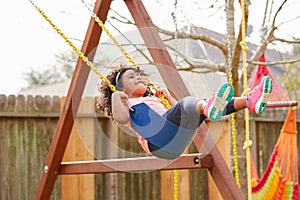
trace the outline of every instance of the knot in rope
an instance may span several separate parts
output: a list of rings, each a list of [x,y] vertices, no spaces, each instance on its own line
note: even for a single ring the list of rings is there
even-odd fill
[[[248,148],[252,146],[252,141],[250,140],[244,142],[243,150],[247,150]]]
[[[248,47],[245,41],[241,41],[240,44],[240,45],[244,51],[247,51],[248,49]]]

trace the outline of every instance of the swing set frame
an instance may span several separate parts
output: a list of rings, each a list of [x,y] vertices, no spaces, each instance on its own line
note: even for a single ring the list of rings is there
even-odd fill
[[[241,200],[245,199],[232,174],[208,130],[206,123],[203,123],[196,131],[194,143],[198,150],[201,148],[211,149],[208,155],[194,154],[183,155],[174,161],[165,161],[170,163],[163,168],[159,168],[155,163],[164,162],[162,159],[151,157],[117,159],[111,160],[84,161],[78,162],[62,162],[63,157],[74,123],[74,116],[76,116],[89,73],[90,69],[82,59],[78,58],[69,88],[64,106],[61,113],[45,164],[41,177],[35,199],[50,199],[51,194],[55,184],[58,175],[75,174],[104,173],[131,171],[161,170],[180,169],[187,169],[204,168],[208,169],[220,193],[224,199],[237,199]],[[174,92],[174,96],[178,97],[179,99],[189,95],[189,93],[171,58],[141,0],[124,0],[139,30],[147,27],[147,31],[139,31],[143,38],[152,58],[157,66],[162,65],[167,67],[159,67],[158,70],[161,76],[169,90]],[[92,61],[95,55],[95,50],[99,42],[102,33],[102,29],[98,25],[92,17],[89,24],[81,51]],[[106,21],[112,0],[97,0],[94,7],[94,12],[103,23]],[[169,67],[176,72],[172,76],[168,76]],[[117,164],[118,170],[107,166],[112,166]]]

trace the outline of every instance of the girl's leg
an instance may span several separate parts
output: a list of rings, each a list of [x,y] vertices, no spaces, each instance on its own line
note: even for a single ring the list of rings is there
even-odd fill
[[[189,129],[197,129],[202,122],[206,119],[205,115],[201,114],[198,110],[199,105],[205,101],[198,98],[190,96],[187,96],[182,99],[176,104],[171,107],[163,116],[167,119],[180,126]]]
[[[227,115],[238,111],[243,109],[246,108],[244,101],[245,103],[245,97],[234,97],[227,105],[223,113],[223,115]]]

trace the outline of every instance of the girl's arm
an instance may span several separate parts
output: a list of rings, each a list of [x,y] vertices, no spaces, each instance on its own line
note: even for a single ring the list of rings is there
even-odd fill
[[[129,114],[129,108],[127,104],[128,98],[127,94],[121,91],[117,91],[112,94],[112,114],[115,121],[121,124],[125,124],[125,123],[129,122],[130,117]]]
[[[156,90],[155,96],[160,97],[160,95],[163,95],[164,96],[167,101],[168,99],[168,101],[171,106],[177,103],[177,100],[173,97],[171,96],[169,92],[165,89],[163,88],[157,87]]]

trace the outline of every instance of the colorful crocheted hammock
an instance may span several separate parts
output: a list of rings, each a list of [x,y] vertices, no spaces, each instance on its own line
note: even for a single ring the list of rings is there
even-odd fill
[[[275,146],[274,151],[271,158],[267,168],[264,174],[260,180],[254,179],[253,179],[252,183],[252,187],[253,199],[262,200],[269,200],[273,199],[276,200],[289,199],[294,200],[298,200],[298,183],[295,183],[284,178],[280,170],[278,160],[278,146]]]
[[[258,179],[253,172],[252,187],[252,198],[259,200],[298,200],[299,189],[298,178],[298,165],[297,142],[296,112],[296,108],[291,108],[282,129],[277,143],[274,148],[273,152],[269,161],[268,166],[261,179]]]

